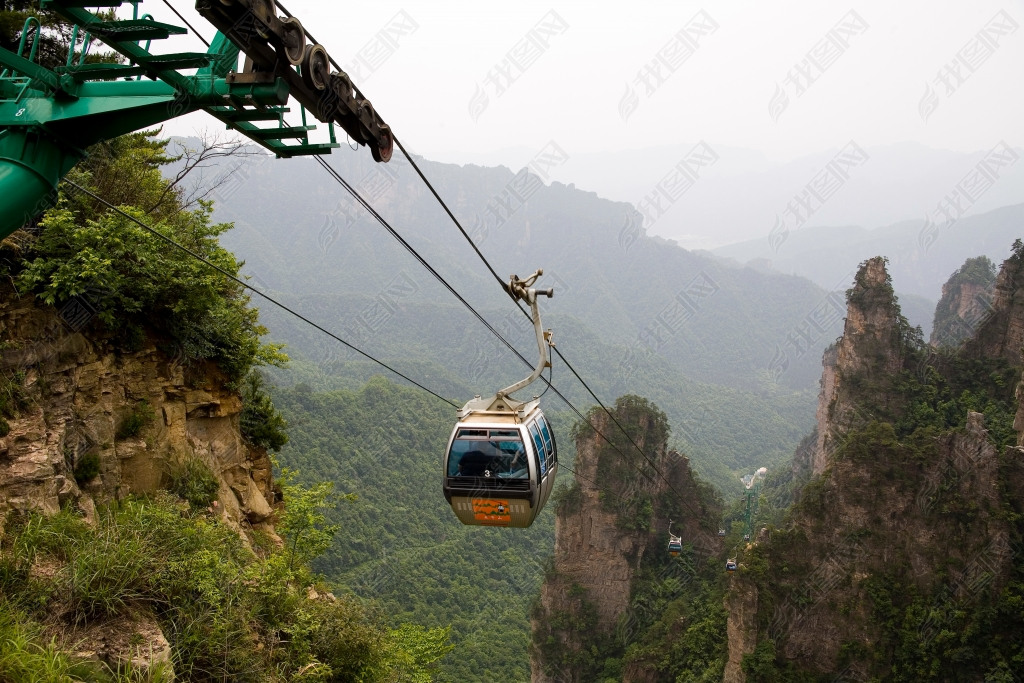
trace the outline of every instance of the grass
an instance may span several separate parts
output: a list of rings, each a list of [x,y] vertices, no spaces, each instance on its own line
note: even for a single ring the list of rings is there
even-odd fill
[[[196,509],[209,507],[216,498],[219,487],[219,481],[211,469],[203,462],[195,457],[187,460],[183,463],[172,466],[170,473],[171,484],[168,489],[188,502],[192,507]]]
[[[74,659],[68,639],[72,630],[138,612],[153,614],[171,646],[173,668],[180,680],[225,680],[276,683],[291,680],[392,680],[387,657],[398,657],[391,633],[379,616],[354,598],[308,600],[307,593],[317,580],[306,565],[294,565],[285,551],[272,543],[257,544],[255,552],[232,529],[178,497],[163,493],[152,498],[131,498],[97,511],[96,526],[89,526],[71,510],[49,517],[9,514],[0,537],[0,682],[15,683],[46,681],[158,682],[166,679],[161,671],[146,672],[129,668],[113,669]],[[195,465],[183,480],[203,492],[208,470]],[[43,567],[46,579],[32,575]]]

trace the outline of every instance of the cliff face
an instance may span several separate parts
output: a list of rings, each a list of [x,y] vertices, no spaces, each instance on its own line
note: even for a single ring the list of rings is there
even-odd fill
[[[171,472],[197,457],[219,477],[218,507],[224,519],[233,525],[266,523],[272,512],[271,464],[265,452],[248,449],[239,432],[241,402],[237,394],[225,388],[222,375],[213,367],[203,368],[187,381],[183,367],[149,340],[134,352],[120,352],[108,341],[74,331],[83,328],[82,312],[38,307],[32,300],[4,290],[0,302],[0,379],[10,400],[5,434],[0,439],[0,517],[9,510],[33,510],[52,515],[63,506],[74,506],[91,518],[97,503],[108,503],[134,493],[151,492],[167,484]]]
[[[709,520],[717,514],[704,506],[686,457],[666,449],[666,435],[642,419],[634,439],[652,461],[648,463],[623,443],[616,453],[592,429],[578,437],[574,490],[558,504],[553,567],[543,582],[539,602],[532,618],[534,641],[531,664],[534,683],[589,681],[596,672],[588,661],[618,655],[651,615],[637,614],[631,604],[636,578],[647,557],[663,563],[666,552],[668,516],[672,515],[672,532],[705,555],[718,553],[720,544]],[[659,680],[651,665],[635,661],[622,674],[625,681]],[[590,417],[591,424],[603,434],[612,435],[617,428],[603,413]],[[668,564],[658,570],[663,577],[672,572],[677,580],[689,580],[679,565]],[[678,509],[678,495],[688,500],[685,509]],[[616,472],[612,461],[624,469]]]
[[[823,359],[823,372],[816,416],[817,443],[810,457],[812,475],[820,475],[828,465],[844,430],[862,417],[860,408],[845,385],[844,379],[853,377],[882,378],[901,370],[903,359],[901,332],[906,325],[895,302],[884,259],[877,257],[866,262],[858,273],[853,287],[849,293],[849,302],[843,335],[837,345],[826,350]]]
[[[969,345],[972,356],[935,356],[916,346],[894,300],[881,258],[865,262],[850,293],[844,338],[825,354],[815,447],[810,460],[814,474],[784,528],[773,530],[746,552],[728,590],[730,663],[726,681],[746,681],[736,656],[757,650],[744,669],[758,672],[758,680],[782,680],[802,672],[861,680],[911,675],[909,680],[988,680],[1013,660],[1010,645],[1000,650],[988,633],[1024,627],[993,607],[1018,575],[1012,542],[1023,530],[1008,511],[1024,509],[1024,449],[1004,447],[1008,420],[1024,412],[1003,377],[1020,376],[1020,367],[1005,368],[1024,321],[1024,289],[1011,290],[1019,264],[1011,258],[1004,266],[992,315]],[[758,619],[750,619],[751,596],[755,596]],[[972,410],[971,405],[985,406],[986,416]]]
[[[965,354],[971,357],[1002,358],[1013,364],[1020,364],[1022,360],[1021,351],[1024,346],[1024,254],[1015,253],[1012,257],[1004,261],[997,276],[990,309],[978,326],[976,334],[965,345]]]

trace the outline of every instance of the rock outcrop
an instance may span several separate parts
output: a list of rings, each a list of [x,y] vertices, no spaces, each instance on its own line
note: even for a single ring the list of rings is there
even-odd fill
[[[821,474],[829,464],[843,432],[863,416],[863,407],[851,398],[844,384],[856,376],[870,380],[890,376],[900,370],[903,362],[902,337],[908,325],[899,311],[883,258],[877,257],[865,262],[857,274],[853,288],[848,293],[848,307],[843,336],[836,345],[826,350],[823,359],[823,372],[816,416],[817,443],[811,455],[811,473],[816,476]]]
[[[979,326],[985,322],[991,313],[996,283],[995,265],[985,256],[968,259],[942,286],[942,295],[936,307],[930,341],[931,347],[952,349],[959,347],[964,341],[973,337]]]
[[[8,413],[0,439],[0,518],[9,510],[32,510],[52,515],[63,506],[75,506],[89,518],[97,505],[165,487],[172,470],[197,457],[219,477],[218,508],[226,521],[234,525],[266,523],[272,513],[271,465],[267,453],[247,447],[239,432],[241,399],[226,387],[224,375],[211,366],[186,374],[184,367],[151,340],[144,341],[136,351],[121,351],[109,340],[85,333],[81,317],[69,324],[66,316],[6,289],[0,299],[0,378],[8,398]]]
[[[640,413],[638,424],[617,408],[619,422],[635,435],[634,441],[650,459],[646,462],[629,442],[622,440],[618,450],[606,444],[597,432],[614,435],[618,429],[606,415],[598,413],[590,418],[595,430],[578,437],[574,488],[560,503],[556,515],[554,565],[542,584],[539,604],[532,617],[534,644],[532,655],[532,679],[535,683],[591,681],[583,659],[602,659],[623,648],[637,633],[641,619],[632,612],[631,598],[637,574],[648,553],[664,553],[670,514],[674,514],[672,530],[704,555],[719,554],[721,543],[712,529],[719,511],[705,509],[686,456],[666,448],[667,429],[654,425],[650,414]],[[652,668],[636,661],[624,671],[624,681],[658,680]],[[663,501],[681,497],[687,501],[684,507],[671,513]],[[599,641],[607,651],[594,655],[590,650]]]
[[[138,612],[92,624],[70,633],[69,638],[74,644],[74,657],[79,660],[100,662],[107,665],[113,672],[130,667],[137,676],[152,676],[154,680],[164,680],[173,681],[175,678],[170,645],[153,615],[147,612]]]
[[[725,606],[728,613],[727,629],[728,647],[728,656],[723,677],[723,683],[743,683],[746,679],[742,669],[743,657],[754,652],[757,642],[757,588],[751,582],[738,583],[735,589],[729,591],[726,597]]]
[[[747,549],[729,587],[729,659],[724,680],[735,683],[745,682],[742,659],[754,651],[762,675],[787,677],[802,673],[858,681],[892,675],[895,657],[921,657],[928,665],[960,667],[946,642],[959,627],[989,628],[974,603],[991,604],[1009,583],[1015,566],[1011,540],[1021,532],[1006,510],[1024,510],[1024,448],[999,448],[984,415],[956,403],[969,385],[977,396],[992,395],[991,404],[1013,405],[1006,376],[1021,376],[1019,351],[1024,329],[1024,283],[1016,255],[1003,266],[991,315],[955,358],[928,351],[902,318],[880,257],[864,263],[848,298],[847,322],[842,339],[825,353],[814,446],[798,452],[794,467],[811,468],[812,480],[801,492],[787,525]],[[1011,659],[999,663],[980,661],[971,665],[980,677],[963,676],[962,680],[981,680]],[[1015,429],[1024,424],[1024,388],[1017,392]],[[991,410],[999,430],[1006,430],[1007,413]],[[894,628],[907,642],[895,646]],[[747,564],[760,567],[757,573],[745,571]]]
[[[1018,248],[1015,244],[1015,253],[1003,263],[997,277],[991,303],[991,308],[980,323],[974,337],[965,343],[965,354],[971,357],[1002,358],[1015,365],[1022,363],[1022,348],[1024,348],[1024,252],[1024,247]]]

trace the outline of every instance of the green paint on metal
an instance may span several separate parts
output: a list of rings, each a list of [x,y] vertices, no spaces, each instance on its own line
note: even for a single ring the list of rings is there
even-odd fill
[[[72,46],[65,66],[50,70],[34,62],[35,43],[24,58],[24,41],[17,54],[0,47],[0,213],[0,238],[5,237],[51,205],[57,183],[84,155],[89,145],[202,109],[232,128],[281,157],[327,153],[340,146],[334,137],[333,122],[329,121],[330,143],[309,143],[308,134],[315,126],[291,126],[284,121],[289,96],[296,95],[302,104],[321,104],[306,91],[300,96],[292,90],[303,86],[298,73],[289,67],[278,71],[237,74],[242,49],[219,31],[207,53],[186,52],[157,55],[149,52],[149,41],[187,33],[186,29],[139,16],[136,2],[132,19],[104,20],[84,8],[122,6],[121,0],[42,0],[41,7],[58,13],[76,28],[88,27],[87,35],[100,39],[126,59],[126,64],[75,63]],[[359,125],[378,129],[380,147],[373,150],[376,157],[390,158],[390,134],[385,123],[376,118],[368,102],[359,99]],[[248,43],[265,60],[276,54],[269,44]],[[255,122],[277,122],[277,127],[258,127]],[[360,134],[356,141],[366,145],[366,134]],[[196,70],[194,74],[182,74],[182,69]]]

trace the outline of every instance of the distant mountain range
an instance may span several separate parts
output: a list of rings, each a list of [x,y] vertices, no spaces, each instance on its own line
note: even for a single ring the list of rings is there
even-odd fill
[[[871,230],[858,227],[814,227],[789,232],[781,243],[770,244],[768,239],[762,238],[714,249],[712,253],[752,267],[806,277],[823,287],[832,288],[840,282],[849,282],[859,263],[869,258],[880,255],[887,257],[894,288],[898,293],[918,295],[934,302],[940,297],[942,285],[953,271],[964,264],[964,258],[985,255],[998,264],[1006,258],[1015,239],[1024,237],[1024,204],[1017,204],[962,218],[951,224],[934,224],[926,227],[923,221],[906,221]]]
[[[862,226],[868,229],[914,220],[920,228],[943,199],[967,190],[958,205],[965,217],[1024,202],[1024,152],[993,138],[991,148],[970,153],[933,149],[913,142],[864,147],[855,140],[838,140],[832,150],[780,163],[752,150],[696,140],[691,144],[658,146],[644,149],[583,154],[566,147],[566,160],[551,172],[551,178],[610,199],[642,205],[646,199],[658,202],[658,209],[646,225],[649,233],[671,239],[689,249],[714,249],[733,243],[761,239],[767,243],[778,218],[787,221],[792,231],[795,219],[786,215],[791,203],[801,204],[801,227],[834,226]],[[506,163],[514,170],[526,165],[538,150],[512,149],[479,158],[479,164]],[[696,148],[707,148],[704,164],[686,169],[693,181],[680,184],[679,166]],[[994,153],[1003,159],[977,183],[978,165]],[[837,154],[854,153],[839,174],[827,172]],[[805,196],[809,186],[816,196]]]

